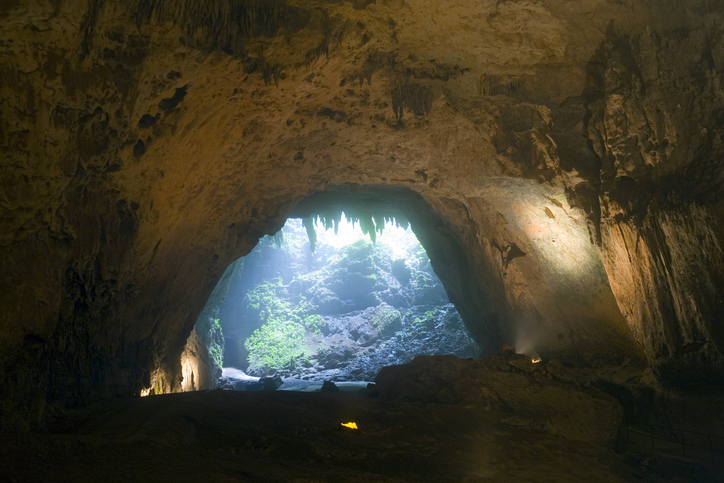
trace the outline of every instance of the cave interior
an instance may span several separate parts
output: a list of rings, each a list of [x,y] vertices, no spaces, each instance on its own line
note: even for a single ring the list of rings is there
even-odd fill
[[[0,479],[10,481],[191,481],[686,481],[724,481],[724,3],[707,0],[456,0],[10,0],[0,5]],[[209,334],[240,263],[266,235],[278,234],[287,219],[302,219],[312,246],[315,238],[309,219],[333,229],[344,212],[373,240],[386,219],[410,224],[476,352],[475,357],[401,354],[389,365],[360,370],[356,389],[325,385],[319,391],[229,390],[220,381],[221,364]],[[331,376],[340,366],[339,356],[307,362],[300,351],[289,372],[308,362]],[[257,376],[265,376],[270,368],[258,363]],[[244,354],[246,333],[235,349]]]

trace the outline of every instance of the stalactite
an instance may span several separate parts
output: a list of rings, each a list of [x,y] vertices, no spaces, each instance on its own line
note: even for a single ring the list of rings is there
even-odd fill
[[[164,0],[137,0],[131,11],[131,15],[135,20],[138,27],[153,20],[161,22],[170,20],[183,28],[191,45],[201,44],[207,48],[218,49],[240,56],[258,68],[266,85],[273,83],[277,86],[285,68],[289,67],[298,68],[307,67],[322,56],[329,55],[330,42],[341,35],[341,31],[335,34],[332,24],[326,11],[322,9],[322,23],[321,28],[323,37],[319,44],[306,52],[303,61],[288,65],[268,63],[263,59],[245,56],[244,44],[247,39],[257,36],[274,36],[279,29],[284,29],[292,19],[298,20],[301,16],[308,14],[304,10],[287,5],[286,0],[182,0],[178,1]],[[93,0],[97,3],[103,0]]]
[[[385,223],[394,223],[399,227],[406,229],[409,227],[409,222],[404,218],[400,216],[387,216],[364,209],[358,209],[352,210],[347,209],[343,210],[330,210],[318,213],[309,217],[301,219],[306,230],[310,244],[311,251],[315,252],[317,238],[316,233],[315,224],[323,226],[326,230],[333,229],[336,233],[341,222],[342,214],[354,227],[358,222],[364,235],[369,235],[371,241],[375,244],[377,235],[382,233],[384,229]]]
[[[89,53],[92,46],[93,37],[96,23],[97,23],[98,17],[104,5],[105,0],[90,0],[87,13],[81,25],[81,31],[83,35],[83,40],[81,44],[81,60],[85,58]]]
[[[149,22],[155,18],[162,21],[168,19],[183,27],[190,36],[202,29],[206,29],[206,38],[217,47],[225,47],[235,44],[237,38],[247,39],[261,32],[256,31],[263,28],[269,33],[272,33],[283,25],[297,11],[282,0],[173,0],[138,0],[131,11],[138,25]]]

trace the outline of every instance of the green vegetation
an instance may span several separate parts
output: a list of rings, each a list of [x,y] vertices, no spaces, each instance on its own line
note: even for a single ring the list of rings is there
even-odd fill
[[[305,332],[319,333],[323,324],[322,317],[314,314],[315,306],[304,300],[295,307],[279,297],[277,292],[281,287],[282,282],[280,278],[260,284],[245,295],[246,305],[252,312],[257,312],[261,325],[244,343],[245,347],[248,352],[249,368],[257,370],[266,367],[270,369],[281,369],[290,365],[289,362],[308,354]]]
[[[319,315],[313,314],[311,315],[306,315],[303,320],[304,325],[307,330],[316,334],[321,333],[321,328],[323,324],[323,318]]]
[[[434,329],[436,325],[436,318],[440,315],[440,310],[437,308],[431,311],[427,311],[420,317],[414,317],[413,325],[416,329],[421,330],[429,331]]]
[[[223,359],[224,341],[222,333],[222,329],[219,318],[215,318],[211,327],[211,341],[209,345],[209,355],[218,367],[223,367]]]
[[[371,243],[364,240],[359,240],[343,248],[340,252],[340,257],[337,265],[350,272],[357,272],[369,275],[375,271],[376,267],[376,261],[373,256],[376,247]]]
[[[196,324],[195,329],[203,345],[207,347],[209,356],[211,360],[216,367],[223,367],[223,355],[225,342],[220,319],[205,314],[199,317]]]
[[[429,275],[424,272],[419,271],[415,278],[418,288],[430,288],[434,286],[433,279]]]
[[[290,362],[305,355],[307,351],[305,332],[304,328],[299,324],[291,321],[284,321],[280,319],[275,319],[266,323],[252,334],[245,342],[245,347],[249,353],[249,370],[257,371],[265,367],[271,369],[279,369],[289,366]]]
[[[373,311],[370,320],[377,330],[382,333],[389,331],[390,329],[395,330],[393,329],[401,323],[401,313],[389,305],[385,304],[381,304]]]
[[[376,245],[363,239],[355,242],[341,249],[339,253],[339,260],[336,262],[339,267],[343,267],[350,272],[358,272],[370,276],[373,280],[377,281],[377,274],[382,267],[389,266],[392,253],[389,247],[383,244]]]
[[[375,236],[389,220],[369,212],[356,217],[347,213],[367,235],[340,222],[344,213],[332,209],[332,213],[315,213],[305,220],[295,219],[274,237],[268,236],[260,240],[258,247],[237,263],[238,272],[231,271],[229,277],[234,283],[228,306],[208,309],[199,324],[210,335],[215,315],[221,313],[223,328],[227,332],[226,361],[221,361],[221,346],[208,345],[210,357],[216,363],[239,367],[255,376],[267,375],[279,370],[282,376],[332,377],[336,373],[354,379],[373,378],[376,370],[385,365],[405,362],[416,354],[453,351],[458,339],[464,344],[463,324],[456,312],[447,306],[435,307],[446,302],[445,293],[430,266],[426,254],[411,232],[385,225],[386,233],[375,240]],[[305,252],[308,240],[313,246],[318,235],[316,255]],[[339,230],[339,237],[334,237],[331,232],[315,231],[321,228]],[[452,320],[447,311],[454,312],[456,319]]]

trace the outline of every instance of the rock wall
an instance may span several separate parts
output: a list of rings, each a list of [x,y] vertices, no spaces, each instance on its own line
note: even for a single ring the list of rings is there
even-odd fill
[[[590,114],[586,129],[600,163],[601,255],[620,308],[646,352],[666,377],[675,379],[700,373],[702,368],[721,369],[724,343],[720,321],[724,306],[721,296],[724,264],[722,237],[724,169],[722,146],[724,96],[717,71],[724,68],[724,42],[721,28],[713,20],[687,16],[679,20],[684,31],[666,36],[649,28],[635,35],[609,32],[591,66],[591,94],[595,99],[589,106]]]
[[[716,374],[722,363],[722,161],[722,4],[702,0],[626,1],[463,1],[451,4],[427,0],[376,2],[69,0],[44,3],[5,2],[0,8],[0,265],[0,373],[3,428],[23,429],[52,415],[57,408],[105,397],[137,394],[153,386],[163,392],[183,389],[181,355],[197,316],[228,263],[249,252],[261,235],[276,231],[301,199],[327,188],[400,187],[417,201],[406,205],[448,293],[476,338],[533,346],[541,354],[586,363],[644,356],[657,367]]]

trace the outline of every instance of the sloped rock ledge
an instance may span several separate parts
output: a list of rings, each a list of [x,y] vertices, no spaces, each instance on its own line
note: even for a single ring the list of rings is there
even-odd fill
[[[510,416],[500,420],[507,424],[536,430],[570,439],[606,445],[611,445],[616,441],[624,413],[623,408],[616,399],[592,387],[582,387],[561,373],[560,365],[553,360],[545,364],[533,363],[529,357],[522,354],[512,354],[507,357],[499,355],[483,359],[462,359],[452,356],[419,356],[408,364],[383,368],[376,379],[376,389],[383,400],[420,401],[427,403],[460,404],[492,410],[509,412]]]

